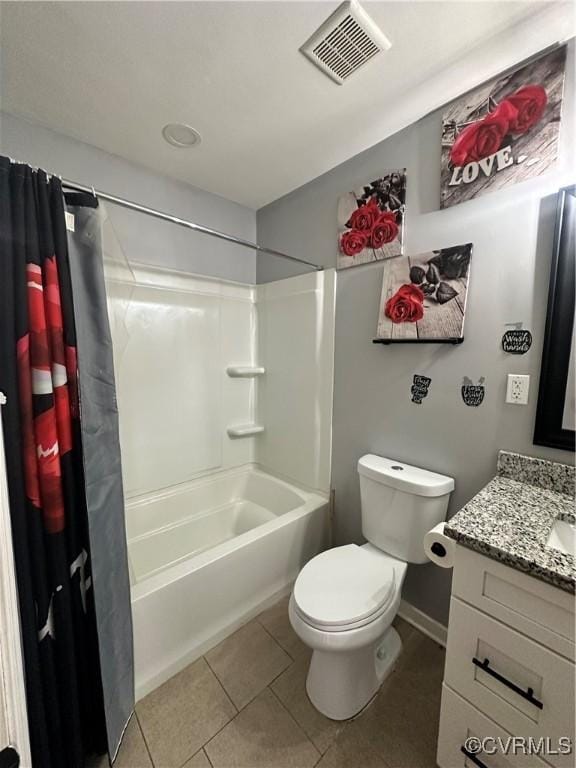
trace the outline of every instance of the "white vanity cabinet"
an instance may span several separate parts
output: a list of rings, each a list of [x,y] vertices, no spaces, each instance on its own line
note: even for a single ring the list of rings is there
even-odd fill
[[[572,768],[576,764],[574,632],[575,628],[574,595],[462,546],[456,547],[437,758],[440,768],[500,768],[522,766]],[[469,737],[490,738],[487,751],[465,755],[465,742]],[[567,754],[567,739],[571,739],[572,752]],[[526,742],[512,741],[508,737],[521,737]]]

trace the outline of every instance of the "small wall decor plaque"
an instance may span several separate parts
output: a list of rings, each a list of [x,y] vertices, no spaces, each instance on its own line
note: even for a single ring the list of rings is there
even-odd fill
[[[481,377],[477,385],[473,384],[472,380],[467,377],[464,377],[461,389],[462,399],[467,406],[477,407],[483,402],[485,394],[485,385],[484,387],[485,377]]]
[[[534,60],[510,73],[496,77],[452,103],[443,113],[441,173],[441,208],[449,207],[477,196],[543,174],[554,164],[557,154],[562,105],[566,54],[566,46],[562,46]]]
[[[423,399],[427,396],[429,388],[432,378],[421,375],[413,375],[413,383],[411,388],[412,402],[418,404],[422,404]]]
[[[399,169],[385,172],[383,176],[339,198],[338,207],[338,268],[342,269],[370,262],[394,257],[402,254],[406,187],[406,169]]]
[[[472,247],[471,243],[465,244],[413,256],[404,256],[384,262],[383,278],[376,341],[383,343],[419,341],[426,342],[459,341],[463,340],[463,331]]]
[[[505,332],[502,337],[502,349],[506,352],[512,354],[524,354],[529,351],[532,344],[532,335],[530,331],[521,328],[522,323],[516,323],[514,328]]]

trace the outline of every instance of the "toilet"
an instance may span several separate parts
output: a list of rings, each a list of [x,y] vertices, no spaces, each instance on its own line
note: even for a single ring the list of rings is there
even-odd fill
[[[359,460],[362,522],[362,532],[368,543],[361,546],[354,544],[336,547],[319,554],[305,565],[296,580],[289,604],[289,618],[295,632],[313,651],[306,686],[309,699],[322,714],[336,721],[351,718],[366,706],[391,670],[401,651],[402,645],[399,635],[391,625],[399,607],[402,587],[408,563],[427,563],[423,545],[424,534],[445,518],[449,497],[455,485],[452,478],[369,453]]]

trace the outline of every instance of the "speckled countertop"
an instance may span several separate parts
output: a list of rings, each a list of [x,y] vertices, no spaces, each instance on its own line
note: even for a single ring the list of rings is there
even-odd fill
[[[445,526],[445,533],[459,543],[574,594],[576,582],[576,560],[574,556],[546,546],[554,521],[559,518],[574,523],[575,468],[566,465],[502,451],[498,458],[497,476],[474,497]]]

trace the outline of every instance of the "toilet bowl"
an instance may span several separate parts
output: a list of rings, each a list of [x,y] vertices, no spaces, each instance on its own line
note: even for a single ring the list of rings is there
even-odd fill
[[[450,494],[455,485],[452,478],[368,453],[358,461],[361,498],[362,532],[368,543],[362,546],[352,544],[338,547],[319,554],[306,564],[297,578],[289,605],[289,619],[296,633],[313,651],[306,685],[309,698],[317,709],[332,720],[343,720],[352,717],[367,705],[391,670],[402,649],[400,637],[391,625],[400,603],[402,586],[408,563],[427,563],[423,542],[424,534],[445,517]]]
[[[289,618],[294,630],[301,640],[313,650],[306,686],[309,698],[317,709],[332,720],[343,720],[354,716],[369,702],[393,667],[402,647],[400,637],[391,624],[398,609],[406,564],[367,544],[361,547],[353,544],[328,550],[310,561],[299,574],[289,604]]]

